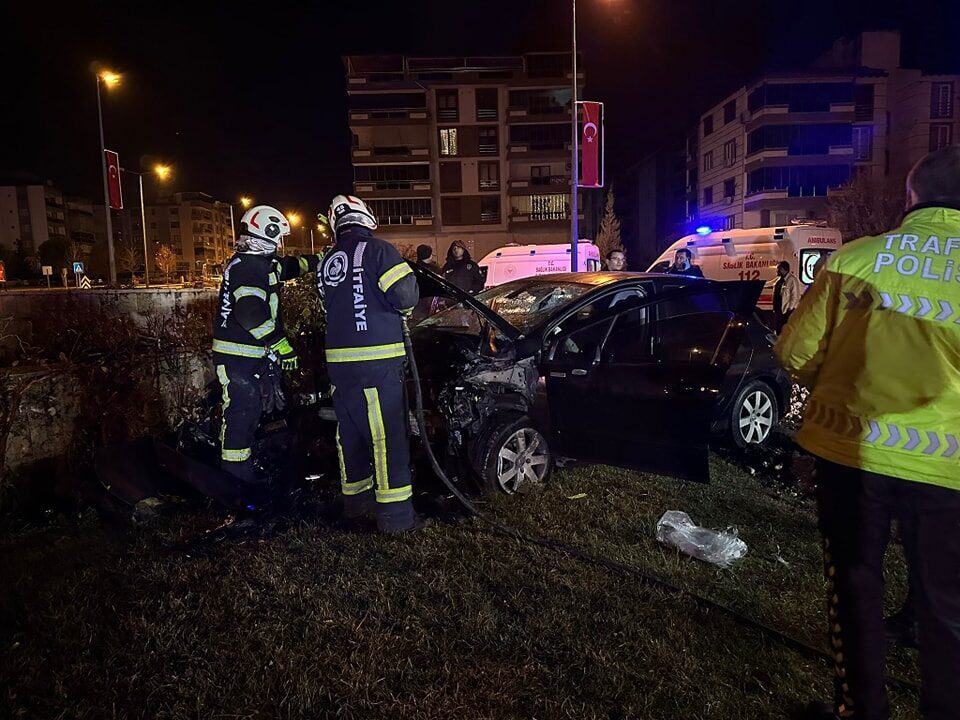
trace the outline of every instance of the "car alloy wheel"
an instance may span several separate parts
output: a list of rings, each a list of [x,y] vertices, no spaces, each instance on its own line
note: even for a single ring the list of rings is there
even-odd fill
[[[749,445],[762,444],[768,439],[776,420],[776,407],[768,392],[759,389],[755,389],[744,397],[740,405],[738,416],[738,432],[745,443]]]
[[[496,479],[500,489],[509,494],[525,491],[544,482],[549,471],[550,457],[546,441],[534,427],[526,426],[517,429],[502,442],[497,455],[496,464]]]

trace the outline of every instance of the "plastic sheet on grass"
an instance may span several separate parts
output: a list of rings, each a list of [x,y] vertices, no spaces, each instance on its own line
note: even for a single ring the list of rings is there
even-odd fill
[[[716,531],[698,526],[693,522],[688,514],[681,511],[671,510],[664,513],[657,524],[656,537],[659,542],[676,548],[690,556],[726,568],[747,553],[747,544],[738,538],[735,530]]]

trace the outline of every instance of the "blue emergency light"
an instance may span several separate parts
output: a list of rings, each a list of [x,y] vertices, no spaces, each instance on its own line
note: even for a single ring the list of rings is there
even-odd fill
[[[704,225],[696,228],[696,234],[703,236],[710,234],[712,232],[712,228],[708,226]]]

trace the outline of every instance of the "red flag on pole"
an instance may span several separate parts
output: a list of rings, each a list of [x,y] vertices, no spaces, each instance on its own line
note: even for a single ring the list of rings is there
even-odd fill
[[[581,133],[580,142],[581,156],[579,186],[584,187],[602,187],[604,183],[603,114],[603,104],[598,102],[583,101],[579,102],[581,118]]]
[[[107,168],[107,175],[109,195],[109,204],[112,209],[119,210],[123,210],[122,192],[121,188],[119,158],[117,153],[105,149],[104,151]]]

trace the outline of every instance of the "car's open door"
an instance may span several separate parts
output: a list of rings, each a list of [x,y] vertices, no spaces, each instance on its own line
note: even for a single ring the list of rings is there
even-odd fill
[[[550,339],[543,365],[558,451],[575,457],[700,481],[708,480],[707,455],[710,428],[716,412],[716,399],[742,338],[745,325],[763,283],[726,283],[701,282],[673,290],[645,300],[611,307],[605,314],[591,318],[589,323],[560,330]]]

